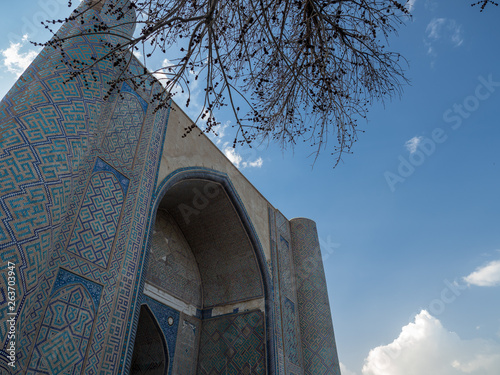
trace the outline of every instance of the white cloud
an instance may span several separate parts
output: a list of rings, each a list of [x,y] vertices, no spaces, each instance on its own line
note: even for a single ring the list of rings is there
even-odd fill
[[[415,5],[415,4],[417,0],[408,0],[405,5],[405,8],[410,12],[414,9]]]
[[[249,157],[245,161],[242,155],[235,151],[235,149],[230,146],[226,146],[223,148],[223,152],[225,155],[236,167],[241,169],[249,167],[258,168],[262,167],[263,163],[263,158],[259,157],[251,162]]]
[[[230,121],[227,121],[223,124],[219,124],[212,128],[210,132],[207,133],[208,137],[217,145],[220,145],[223,141],[224,138],[226,134],[226,130],[230,125]],[[227,143],[226,141],[225,146]]]
[[[246,165],[246,166],[251,167],[255,167],[259,168],[262,167],[263,163],[263,160],[260,156],[259,158],[252,162],[248,162]]]
[[[238,168],[239,168],[242,162],[242,157],[236,152],[234,148],[230,147],[226,147],[223,151],[226,157]]]
[[[188,85],[183,79],[182,84],[176,84],[171,90],[173,96],[173,100],[182,107],[185,108],[188,98],[190,101],[189,107],[185,110],[190,116],[196,118],[201,113],[202,107],[201,108],[199,97],[202,92],[199,87],[199,80],[195,79],[198,73],[190,70],[185,78],[190,81]],[[162,62],[161,68],[153,72],[153,74],[161,83],[166,88],[168,80],[172,78],[178,66],[178,65],[165,58]]]
[[[208,136],[234,165],[238,168],[261,168],[263,164],[263,160],[261,157],[257,157],[257,153],[255,148],[240,148],[238,153],[232,146],[229,146],[230,142],[224,141],[226,135],[226,131],[230,126],[232,122],[228,121],[223,124],[220,124],[214,127],[208,134]]]
[[[439,45],[451,44],[455,47],[462,45],[464,39],[461,25],[458,24],[455,20],[443,18],[434,18],[428,23],[426,30],[426,36],[423,41],[424,45],[427,50],[427,54],[432,58],[431,67],[435,66],[436,59],[438,55]]]
[[[340,366],[341,374],[344,375],[357,375],[356,373],[351,371],[341,362],[340,361]]]
[[[441,36],[441,30],[443,26],[446,22],[446,19],[442,18],[433,18],[427,26],[426,30],[427,34],[428,37],[432,39],[439,39]]]
[[[463,35],[462,26],[458,24],[455,20],[443,18],[433,18],[427,26],[426,31],[428,42],[430,44],[439,40],[450,42],[456,47],[460,46],[463,42]]]
[[[463,278],[468,284],[480,286],[500,286],[500,260],[495,260],[497,261],[492,261],[482,267],[478,267],[474,272]]]
[[[423,138],[422,136],[416,136],[412,138],[405,143],[405,146],[410,153],[412,154],[416,152],[419,145]]]
[[[16,74],[19,77],[34,59],[37,55],[38,52],[35,50],[29,50],[26,52],[21,52],[21,48],[26,44],[28,36],[24,35],[21,42],[17,43],[10,42],[9,47],[4,50],[0,50],[1,54],[3,58],[3,63],[9,72]]]
[[[500,343],[490,340],[477,339],[467,340],[461,339],[456,333],[447,331],[438,320],[423,309],[415,318],[414,322],[403,327],[399,337],[389,344],[372,349],[365,360],[362,371],[362,375],[415,375],[428,374],[451,375],[500,375]]]
[[[138,50],[134,49],[133,51],[133,55],[140,60],[141,60],[143,56],[141,52]]]

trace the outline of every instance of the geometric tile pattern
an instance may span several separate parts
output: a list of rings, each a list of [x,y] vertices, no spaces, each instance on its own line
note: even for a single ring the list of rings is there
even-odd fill
[[[299,327],[299,318],[295,308],[297,299],[296,282],[296,274],[294,269],[291,245],[290,222],[278,211],[276,211],[277,243],[277,254],[279,274],[280,297],[282,320],[282,326],[286,373],[303,374]]]
[[[85,356],[91,333],[97,308],[89,291],[81,284],[71,283],[54,291],[47,306],[42,324],[37,337],[36,344],[30,361],[28,373],[55,374],[80,374],[83,367]],[[59,273],[68,273],[62,269]],[[95,283],[94,288],[100,289]],[[86,284],[92,283],[87,280]]]
[[[89,182],[81,208],[71,235],[67,250],[103,268],[107,267],[110,253],[113,245],[126,191],[123,191],[123,185],[121,185],[114,174],[103,172],[93,174]],[[129,186],[127,178],[125,186]]]
[[[124,215],[117,237],[117,244],[112,252],[109,269],[112,269],[113,281],[109,283],[110,311],[107,318],[109,322],[103,325],[104,329],[117,333],[119,338],[106,334],[99,350],[102,356],[96,374],[109,375],[122,373],[125,363],[131,360],[132,350],[128,350],[127,341],[131,336],[136,316],[137,306],[141,303],[138,294],[139,283],[143,270],[144,247],[147,240],[146,231],[147,216],[151,206],[151,199],[156,181],[162,143],[168,112],[164,109],[153,114],[148,110],[149,114],[146,118],[137,150],[136,161],[133,165],[133,170],[128,174],[131,179],[131,185],[123,211]],[[151,95],[158,94],[161,90],[160,86],[156,85]]]
[[[122,84],[122,90],[108,128],[101,145],[102,149],[108,153],[118,166],[129,169],[132,168],[136,152],[138,141],[140,137],[142,126],[147,108],[147,103],[125,83]]]
[[[219,317],[203,321],[200,342],[200,350],[198,362],[198,374],[202,375],[223,374],[233,375],[246,374],[266,374],[264,319],[264,314],[259,310],[246,313]]]
[[[57,243],[80,172],[90,149],[92,135],[97,128],[97,120],[104,105],[103,96],[114,73],[113,67],[107,62],[99,63],[94,72],[98,81],[86,86],[81,77],[65,82],[69,77],[68,69],[61,63],[61,55],[54,52],[52,48],[44,48],[33,62],[0,103],[0,256],[3,261],[10,261],[16,264],[17,278],[17,349],[17,372],[27,366],[28,356],[33,347],[51,285],[46,276]],[[88,61],[102,50],[102,40],[94,37],[75,37],[65,47],[67,58]],[[6,346],[6,322],[7,304],[0,305],[0,349]],[[79,26],[67,24],[61,28],[60,35],[67,33]],[[45,297],[39,298],[38,294],[42,289]],[[0,373],[4,370],[0,360]],[[58,267],[54,267],[53,277]]]
[[[122,96],[126,93],[130,94],[136,98],[139,102],[139,103],[143,110],[143,113],[146,114],[148,106],[148,104],[137,92],[133,90],[127,82],[123,82],[121,90]],[[135,59],[132,64],[135,63]],[[113,116],[113,120],[115,117],[117,116]]]
[[[162,110],[147,116],[134,149],[135,161],[124,170],[118,162],[99,146],[115,110],[120,111],[117,94],[104,101],[111,80],[125,72],[116,70],[108,61],[100,61],[93,70],[96,80],[88,73],[86,85],[81,76],[68,83],[69,71],[61,62],[62,57],[51,48],[45,48],[17,82],[0,104],[0,180],[0,258],[4,261],[10,260],[18,265],[18,307],[16,345],[17,353],[15,373],[23,373],[31,361],[30,356],[40,332],[54,282],[61,266],[102,285],[103,289],[90,343],[87,348],[84,373],[88,375],[120,373],[124,359],[124,344],[129,336],[132,323],[130,317],[137,301],[135,290],[140,268],[145,222],[158,168],[167,111]],[[127,175],[130,183],[126,196],[122,182],[114,173],[110,172],[116,179],[107,191],[116,191],[119,185],[123,195],[123,208],[112,251],[108,252],[107,269],[99,267],[107,257],[86,259],[65,250],[65,246],[70,243],[75,225],[90,185],[97,182],[91,180],[97,156]],[[106,36],[73,36],[65,45],[66,59],[90,62],[106,53]],[[81,26],[79,21],[68,21],[58,33],[62,35],[74,32],[99,21],[99,14],[92,11],[85,14],[87,25]],[[6,305],[0,305],[0,350],[6,346]],[[149,83],[136,91],[149,100],[153,86]],[[0,374],[11,370],[0,359]],[[141,114],[145,111],[139,99],[135,99],[139,104]],[[111,179],[108,171],[97,173]],[[157,94],[160,90],[159,85],[153,84]],[[129,91],[124,96],[134,96]]]
[[[117,253],[118,247],[112,252],[117,254],[116,262],[113,266],[113,274],[114,280],[108,291],[111,300],[108,329],[113,332],[119,332],[119,340],[109,335],[104,338],[102,349],[104,353],[97,375],[121,374],[125,363],[131,359],[132,351],[127,351],[127,341],[132,333],[136,308],[141,303],[138,297],[139,281],[143,271],[144,247],[146,239],[146,224],[159,165],[161,147],[168,113],[166,109],[147,116],[145,122],[138,147],[136,159],[130,178],[134,180],[134,185],[127,195],[127,199],[124,207],[123,230],[121,224],[117,240],[117,247],[119,242],[120,254]],[[158,84],[151,95],[160,92],[160,88]],[[106,354],[112,352],[113,356]],[[129,195],[134,198],[129,200]],[[119,292],[115,292],[118,286]]]
[[[313,221],[306,219],[294,219],[290,221],[291,225],[292,240],[294,255],[294,260],[298,285],[297,291],[298,305],[305,374],[310,375],[340,375],[340,371],[326,286],[326,282],[316,226]]]
[[[279,237],[278,247],[280,272],[281,288],[283,294],[291,298],[295,299],[295,293],[294,276],[291,267],[292,262],[289,241],[285,240],[281,234]]]
[[[102,286],[80,276],[62,269],[59,269],[57,276],[53,285],[52,291],[51,295],[52,295],[61,288],[70,285],[76,284],[84,286],[85,288],[92,298],[94,309],[96,312],[99,305],[103,287]]]
[[[133,33],[135,28],[135,23],[131,21],[130,13],[126,14],[122,14],[129,9],[130,2],[127,0],[118,0],[116,1],[104,1],[100,4],[101,5],[97,4],[97,7],[103,6],[100,13],[100,17],[105,23],[109,25],[113,25],[113,32],[110,34],[114,34],[116,40],[117,39],[116,34],[123,34],[130,37]],[[99,0],[87,0],[92,3],[99,3]],[[120,21],[118,24],[116,21],[117,17]]]
[[[174,309],[159,302],[147,296],[143,295],[142,298],[142,303],[148,306],[153,316],[155,317],[158,324],[166,341],[168,361],[168,373],[170,373],[173,365],[172,359],[174,358],[175,352],[180,313]]]
[[[130,181],[127,177],[122,174],[115,168],[110,165],[98,157],[96,160],[92,173],[104,172],[108,172],[114,175],[121,186],[124,194],[126,194],[130,183]]]
[[[273,280],[273,298],[275,321],[275,327],[274,327],[276,347],[276,375],[285,375],[284,358],[283,331],[281,313],[281,304],[280,281],[278,263],[278,258],[276,240],[277,233],[276,222],[276,214],[274,208],[270,207],[268,208],[271,243],[271,260]]]
[[[295,308],[294,303],[285,297],[284,309],[283,316],[283,325],[285,336],[285,347],[288,358],[293,364],[299,365],[298,352],[297,334],[296,329],[296,323]]]
[[[137,161],[130,176],[136,181],[129,195],[136,197],[132,202],[137,205],[133,214],[129,217],[127,209],[132,210],[132,206],[127,207],[128,203],[126,203],[123,223],[130,226],[126,256],[122,258],[123,265],[117,271],[121,271],[125,276],[124,280],[128,281],[125,287],[130,299],[125,301],[130,307],[123,325],[115,327],[123,332],[124,344],[121,349],[120,362],[114,368],[115,373],[123,373],[125,366],[131,362],[133,352],[133,348],[126,346],[127,341],[136,329],[142,296],[137,294],[137,290],[143,290],[145,265],[149,256],[147,248],[147,244],[151,236],[151,232],[146,232],[149,224],[145,224],[146,218],[150,218],[153,207],[151,203],[159,171],[159,162],[165,141],[166,129],[169,117],[170,109],[158,111],[155,115],[149,113],[146,117],[144,126],[137,152]],[[162,93],[162,88],[155,82],[146,82],[145,86],[151,88],[149,92],[152,96]],[[106,346],[115,344],[107,340]],[[113,362],[109,361],[106,366],[111,367]],[[114,322],[110,322],[115,329]]]

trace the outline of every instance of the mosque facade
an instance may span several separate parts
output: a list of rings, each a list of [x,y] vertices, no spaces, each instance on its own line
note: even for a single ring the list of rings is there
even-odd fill
[[[93,62],[109,50],[102,38],[113,38],[94,35],[78,36],[79,32],[100,21],[115,26],[118,22],[109,5],[122,6],[128,3],[110,0],[62,26],[57,35],[65,36],[64,55],[50,47],[45,47],[0,103],[0,301],[0,373],[5,374],[197,374],[340,375],[340,371],[316,225],[307,218],[288,219],[266,200],[204,134],[182,137],[193,123],[177,104],[158,109],[153,100],[164,89],[153,76],[138,85],[130,72],[143,70],[141,63],[131,55],[127,73],[102,60],[86,73],[69,80],[71,72],[64,60]],[[131,74],[109,95],[109,84],[122,74]],[[134,29],[126,23],[117,30],[130,36]],[[125,20],[134,21],[133,11],[125,14]],[[78,9],[90,5],[88,0]]]

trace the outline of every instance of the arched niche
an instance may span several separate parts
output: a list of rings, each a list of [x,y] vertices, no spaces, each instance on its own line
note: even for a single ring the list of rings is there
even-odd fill
[[[205,169],[188,168],[173,173],[160,185],[154,202],[148,249],[148,263],[145,268],[145,294],[152,284],[157,292],[169,297],[161,302],[200,320],[201,332],[197,337],[197,360],[201,363],[205,352],[202,347],[204,334],[209,327],[243,326],[245,319],[256,324],[253,340],[260,335],[263,344],[254,344],[262,350],[261,372],[256,373],[274,374],[274,352],[272,324],[272,304],[268,303],[272,295],[266,261],[259,241],[245,208],[229,179],[223,174]],[[228,322],[220,323],[218,319],[227,316]],[[181,320],[179,336],[186,325]],[[250,335],[247,327],[241,334]],[[233,354],[230,349],[224,353]]]
[[[147,305],[141,305],[139,320],[136,333],[130,371],[129,375],[165,375],[167,372],[169,359],[166,342],[161,330],[154,316]]]
[[[235,209],[222,185],[212,181],[203,179],[190,179],[177,182],[165,195],[158,206],[150,256],[153,261],[148,266],[146,282],[159,275],[150,273],[150,270],[157,269],[160,263],[178,263],[168,266],[174,269],[177,265],[176,273],[164,274],[166,287],[170,293],[175,293],[179,285],[186,286],[183,291],[190,289],[190,294],[195,292],[190,282],[196,279],[197,272],[201,286],[201,296],[197,308],[206,309],[264,297],[262,281],[256,255],[251,242]],[[183,301],[189,303],[189,296],[185,296]],[[169,254],[162,250],[170,247]]]
[[[200,273],[196,259],[188,242],[183,232],[172,215],[165,209],[159,207],[155,220],[151,236],[149,260],[146,274],[147,276],[147,283],[192,306],[196,309],[202,309],[202,286]]]

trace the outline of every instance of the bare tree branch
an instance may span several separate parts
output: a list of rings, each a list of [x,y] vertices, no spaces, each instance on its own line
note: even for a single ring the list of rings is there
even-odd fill
[[[498,2],[490,0],[482,0],[471,4],[472,7],[479,5],[480,7],[480,12],[484,12],[483,11],[488,4],[492,4],[493,5],[498,6]]]
[[[398,54],[386,50],[387,40],[409,16],[404,3],[393,0],[138,0],[127,5],[100,9],[102,3],[98,0],[87,0],[88,5],[81,13],[93,11],[112,12],[124,23],[111,26],[99,21],[76,35],[54,38],[46,44],[61,50],[66,39],[88,35],[114,36],[117,42],[109,46],[109,52],[89,65],[83,66],[69,62],[76,75],[91,71],[93,66],[105,60],[125,69],[130,63],[131,51],[142,49],[144,65],[153,54],[165,54],[171,64],[154,72],[167,89],[158,106],[167,106],[177,86],[188,93],[187,106],[191,102],[189,87],[193,80],[205,81],[203,107],[198,118],[206,121],[205,131],[211,131],[218,123],[214,116],[229,104],[237,131],[233,145],[267,141],[277,142],[284,148],[295,145],[299,140],[310,143],[315,159],[329,142],[337,164],[357,139],[357,122],[365,116],[370,105],[376,100],[383,101],[401,94],[401,88],[407,81],[404,75],[405,60]],[[129,38],[120,37],[120,30],[127,22],[123,16],[130,8],[134,8],[138,16],[136,36]],[[150,72],[135,74],[135,80],[145,82]],[[81,17],[82,13],[71,16],[74,21]],[[116,87],[123,75],[110,86]]]

